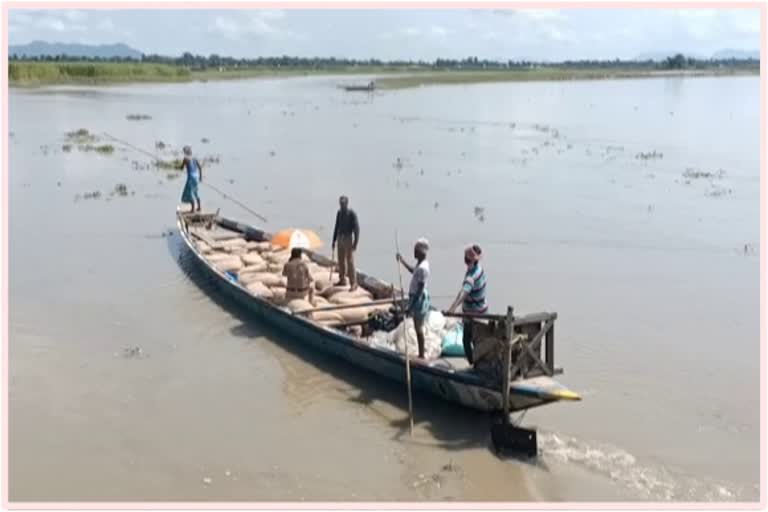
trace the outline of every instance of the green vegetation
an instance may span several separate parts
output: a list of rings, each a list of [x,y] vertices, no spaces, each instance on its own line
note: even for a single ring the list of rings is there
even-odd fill
[[[187,53],[177,58],[145,54],[142,61],[81,59],[72,59],[62,56],[31,60],[19,60],[13,56],[9,63],[8,78],[11,86],[28,86],[62,84],[101,84],[135,82],[176,82],[257,78],[273,78],[297,76],[338,74],[378,76],[377,87],[392,89],[434,84],[454,84],[505,81],[530,81],[652,77],[672,74],[685,76],[759,73],[759,60],[697,60],[677,55],[662,62],[644,61],[569,61],[558,63],[536,63],[525,61],[496,61],[480,60],[475,57],[459,60],[439,59],[433,62],[422,62],[336,59],[284,57],[274,58],[238,59],[213,55],[206,57]]]
[[[164,160],[159,160],[159,158],[156,162],[156,166],[161,169],[177,171],[180,170],[183,161],[180,159],[175,159],[170,161]]]
[[[80,62],[54,62],[10,61],[8,71],[9,84],[19,86],[77,83],[97,84],[102,83],[181,81],[190,80],[191,72],[187,69],[171,65],[159,64],[103,62],[94,63]]]
[[[383,77],[376,79],[376,86],[381,89],[398,89],[431,85],[469,84],[476,83],[516,81],[594,80],[601,79],[640,78],[670,76],[712,76],[742,74],[758,74],[760,69],[740,68],[716,68],[692,70],[618,69],[586,69],[554,68],[548,67],[523,70],[487,70],[425,72]]]

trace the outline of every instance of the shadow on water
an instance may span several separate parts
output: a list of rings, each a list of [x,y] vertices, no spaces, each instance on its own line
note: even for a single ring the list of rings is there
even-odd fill
[[[371,374],[313,348],[305,346],[298,340],[279,332],[264,323],[254,320],[248,309],[218,291],[212,280],[199,269],[176,231],[167,241],[169,252],[186,276],[208,296],[211,300],[241,323],[230,330],[233,336],[250,340],[265,338],[276,342],[281,347],[322,372],[332,375],[350,385],[351,389],[336,388],[349,402],[363,406],[394,430],[392,439],[406,441],[414,445],[431,446],[454,451],[479,448],[485,448],[494,453],[490,441],[490,418],[488,414],[455,405],[426,394],[415,393],[413,399],[415,429],[425,429],[433,438],[428,440],[410,439],[409,434],[409,420],[406,414],[396,420],[376,407],[377,402],[389,403],[403,411],[407,411],[407,397],[404,387],[383,377]],[[519,459],[520,462],[527,462],[542,467],[540,462]]]

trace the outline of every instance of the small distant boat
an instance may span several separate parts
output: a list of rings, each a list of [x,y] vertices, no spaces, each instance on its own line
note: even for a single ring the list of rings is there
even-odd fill
[[[358,85],[344,86],[344,89],[348,92],[371,92],[375,90],[375,83],[372,81],[365,85]]]

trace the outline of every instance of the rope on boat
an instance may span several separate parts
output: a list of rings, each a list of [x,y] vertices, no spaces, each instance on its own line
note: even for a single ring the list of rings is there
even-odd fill
[[[244,204],[228,194],[206,181],[201,181],[199,182],[222,196],[226,200],[228,200],[239,206],[259,219],[263,222],[268,223],[267,219]],[[118,138],[106,132],[103,132],[104,135],[116,142],[150,157],[157,163],[163,162],[156,155],[149,152],[126,141]]]

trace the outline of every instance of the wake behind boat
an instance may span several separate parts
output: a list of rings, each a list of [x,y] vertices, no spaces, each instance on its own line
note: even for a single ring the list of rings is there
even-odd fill
[[[256,319],[269,323],[281,331],[315,348],[329,353],[381,376],[404,383],[406,379],[406,358],[396,343],[388,345],[380,340],[400,335],[404,344],[408,342],[407,322],[382,326],[381,317],[400,309],[399,293],[393,285],[358,271],[359,292],[352,296],[332,285],[332,261],[316,252],[305,250],[319,293],[316,303],[296,306],[296,301],[285,302],[285,282],[280,273],[288,257],[285,248],[271,245],[272,235],[259,229],[215,214],[177,211],[177,225],[185,245],[193,255],[195,263],[214,283],[218,289],[251,311]],[[504,315],[475,315],[475,365],[470,367],[465,358],[440,354],[430,359],[410,359],[412,388],[476,410],[502,413],[506,424],[510,413],[563,400],[580,400],[579,396],[553,379],[563,371],[554,364],[554,325],[557,313],[539,313],[517,317],[509,307]],[[433,310],[428,322],[438,322],[445,328],[452,320]]]

